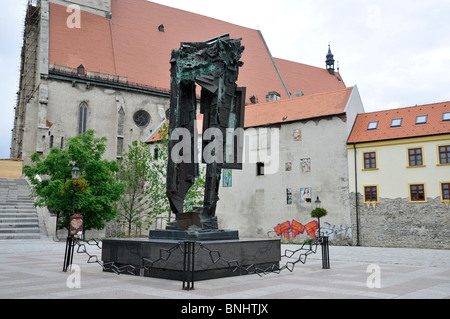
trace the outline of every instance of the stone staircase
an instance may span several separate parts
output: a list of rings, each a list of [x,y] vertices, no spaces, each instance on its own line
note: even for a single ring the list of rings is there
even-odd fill
[[[30,188],[26,180],[20,179],[0,179],[0,240],[13,239],[40,239],[41,235],[39,219],[37,211],[34,206],[34,202],[31,196]]]

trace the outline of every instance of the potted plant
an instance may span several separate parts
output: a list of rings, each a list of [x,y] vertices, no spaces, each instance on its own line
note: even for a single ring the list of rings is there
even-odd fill
[[[318,220],[318,228],[319,237],[321,237],[320,230],[320,218],[325,217],[328,213],[326,209],[324,208],[318,207],[313,210],[312,209],[311,216],[313,218],[317,218]]]

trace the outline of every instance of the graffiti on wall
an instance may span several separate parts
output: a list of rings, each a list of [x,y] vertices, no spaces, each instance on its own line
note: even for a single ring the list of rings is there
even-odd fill
[[[316,233],[319,229],[319,225],[317,221],[312,221],[308,224],[304,225],[295,220],[291,222],[287,221],[274,227],[275,233],[276,231],[277,236],[284,236],[286,239],[291,240],[291,235],[294,240],[298,235],[306,233],[307,234],[314,239],[318,237]]]

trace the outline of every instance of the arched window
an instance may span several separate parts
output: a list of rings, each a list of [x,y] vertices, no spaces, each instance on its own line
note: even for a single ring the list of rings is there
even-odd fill
[[[79,134],[84,134],[87,130],[87,122],[88,106],[86,102],[84,102],[80,104],[79,111]]]

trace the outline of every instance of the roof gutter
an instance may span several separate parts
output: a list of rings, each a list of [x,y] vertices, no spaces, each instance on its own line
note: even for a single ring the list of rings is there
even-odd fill
[[[357,167],[357,152],[356,143],[353,143],[354,153],[354,166],[355,190],[355,211],[356,227],[356,231],[357,241],[356,246],[360,246],[360,237],[359,216],[359,209],[358,192],[358,188]]]
[[[288,89],[286,84],[278,68],[274,59],[266,42],[260,30],[257,30],[262,40],[269,55],[272,62],[279,77],[286,92],[289,98],[293,97],[292,96]]]
[[[79,83],[96,85],[113,89],[119,89],[132,91],[136,92],[149,94],[166,97],[170,96],[170,91],[165,91],[137,86],[132,85],[113,82],[106,81],[97,79],[87,78],[83,78],[76,76],[69,75],[53,71],[49,71],[49,79],[53,79],[65,81],[75,82]]]

